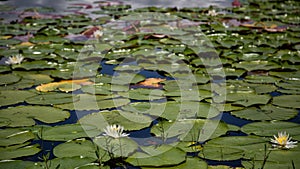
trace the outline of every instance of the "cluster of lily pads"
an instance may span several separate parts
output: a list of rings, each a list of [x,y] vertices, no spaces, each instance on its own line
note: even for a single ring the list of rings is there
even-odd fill
[[[1,58],[0,73],[0,161],[0,168],[107,168],[119,166],[134,167],[149,169],[154,168],[231,168],[227,165],[218,165],[228,161],[240,168],[295,168],[299,167],[300,146],[295,146],[300,139],[299,110],[300,95],[299,91],[300,81],[300,33],[299,2],[295,1],[276,2],[250,0],[241,7],[229,8],[150,8],[130,9],[130,5],[103,1],[94,3],[102,8],[91,13],[99,17],[93,18],[83,14],[63,15],[54,15],[52,9],[36,8],[25,10],[18,21],[0,25],[0,54]],[[235,126],[225,119],[220,120],[222,112],[247,121],[248,125]],[[44,144],[51,142],[52,148],[46,150]],[[281,139],[287,139],[293,146],[288,146]],[[273,138],[278,132],[284,132],[277,137]],[[75,122],[69,121],[75,118]]]

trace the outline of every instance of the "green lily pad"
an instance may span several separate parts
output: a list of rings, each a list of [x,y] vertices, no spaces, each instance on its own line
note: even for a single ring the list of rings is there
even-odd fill
[[[93,139],[93,141],[95,144],[109,153],[113,154],[114,157],[127,157],[131,154],[135,152],[139,147],[137,143],[133,140],[129,138],[125,137],[118,138],[118,139],[107,136],[100,136]]]
[[[100,158],[101,162],[104,162],[109,160],[110,158],[107,152],[101,148],[97,149],[97,145],[91,141],[84,139],[79,139],[61,144],[55,147],[53,150],[54,155],[59,158],[68,157],[79,157],[83,158],[87,157],[96,159]],[[74,150],[78,150],[79,151],[74,151]]]
[[[298,80],[300,79],[300,71],[294,71],[282,72],[278,72],[273,71],[269,72],[270,74],[270,75],[282,78],[284,79],[293,80],[295,79]]]
[[[244,125],[241,129],[242,131],[248,134],[253,134],[261,136],[270,136],[277,135],[278,132],[282,132],[286,131],[290,136],[299,141],[300,139],[300,129],[299,131],[300,126],[299,124],[290,122],[276,121],[272,121],[270,122],[257,122],[251,123]]]
[[[145,80],[145,77],[141,75],[132,73],[124,73],[118,72],[118,75],[116,76],[112,76],[111,82],[109,83],[113,84],[122,85],[135,84],[144,80]]]
[[[10,90],[6,90],[8,91],[0,91],[0,106],[3,106],[15,104],[24,102],[25,100],[26,99],[36,95],[35,93],[28,91]]]
[[[95,127],[86,125],[76,124],[67,124],[58,126],[50,127],[42,127],[39,133],[38,132],[39,137],[43,140],[56,141],[66,141],[84,137],[93,137],[100,134],[101,131],[97,130]]]
[[[179,149],[166,145],[161,145],[159,146],[154,146],[142,147],[140,148],[144,151],[142,152],[137,152],[127,158],[126,161],[127,162],[135,166],[150,167],[162,167],[166,166],[177,165],[185,161],[186,157],[186,153]]]
[[[206,159],[222,161],[232,160],[236,160],[242,158],[247,158],[249,159],[255,157],[260,158],[258,157],[263,157],[264,153],[264,149],[265,145],[268,145],[268,140],[263,138],[252,136],[230,136],[226,137],[221,137],[213,139],[209,141],[203,146],[203,150],[199,153],[199,156]]]
[[[0,159],[2,160],[6,160],[21,157],[26,156],[33,155],[39,152],[40,152],[41,149],[40,149],[38,144],[30,145],[29,146],[26,142],[25,144],[21,144],[7,147],[0,147]]]
[[[27,168],[34,167],[35,162],[28,161],[14,160],[8,160],[6,161],[1,161],[0,164],[0,168],[18,169],[23,168]]]
[[[252,105],[261,104],[267,104],[271,98],[269,95],[259,95],[255,94],[233,93],[228,93],[230,94],[226,95],[226,101],[227,101],[234,105],[239,105],[243,106],[248,107]]]
[[[22,80],[25,79],[31,80],[33,81],[33,85],[37,85],[51,82],[55,79],[52,78],[48,75],[42,74],[37,72],[19,71],[15,71],[17,72],[13,72],[20,76],[22,76]]]
[[[233,64],[234,67],[244,69],[248,71],[261,70],[266,70],[277,69],[281,67],[280,65],[276,63],[271,61],[259,60],[257,61],[242,61],[238,63]]]
[[[265,105],[263,106],[258,107],[260,108],[251,107],[241,110],[232,112],[231,114],[235,116],[249,120],[258,120],[262,121],[275,120],[287,120],[297,116],[298,112],[296,109],[290,109],[278,107],[270,105]]]
[[[51,160],[49,160],[47,165],[49,169],[56,169],[60,168],[65,169],[78,168],[94,162],[95,160],[94,158],[90,158],[86,157],[87,158],[75,157],[64,157],[62,158],[55,158]],[[37,162],[34,167],[37,168],[45,168],[45,162]]]
[[[152,119],[151,117],[141,114],[123,111],[111,110],[113,111],[104,111],[87,115],[78,120],[80,124],[96,126],[100,131],[104,131],[104,130],[108,124],[118,124],[124,127],[124,130],[139,130],[147,127],[151,125]]]
[[[273,104],[279,106],[291,108],[300,108],[300,95],[280,95],[282,96],[273,97],[272,105]]]
[[[55,63],[53,63],[43,60],[35,60],[37,61],[25,62],[20,63],[22,64],[14,65],[12,67],[13,69],[17,69],[21,68],[26,70],[30,70],[45,69],[50,69],[55,67]]]
[[[256,166],[260,168],[263,167],[265,169],[276,169],[289,168],[293,168],[293,166],[292,161],[293,161],[295,166],[298,166],[297,161],[299,160],[287,160],[284,162],[275,161],[271,159],[269,156],[268,160],[264,161],[265,160],[247,160],[249,161],[244,160],[242,161],[242,165],[246,168],[253,168],[251,167]],[[286,156],[286,154],[279,154],[277,155],[282,155]],[[299,155],[297,154],[292,154],[295,155]]]
[[[68,42],[68,40],[59,36],[50,36],[38,35],[34,37],[29,39],[30,42],[35,43],[42,43],[51,42],[60,43],[64,43]]]
[[[279,88],[283,88],[278,90],[278,91],[286,93],[294,94],[298,94],[300,91],[300,85],[298,80],[287,80],[276,84],[276,86],[281,87]]]
[[[4,65],[0,65],[0,73],[5,73],[10,71],[12,69],[8,66]]]
[[[20,106],[16,107],[10,107],[6,109],[1,109],[0,112],[0,116],[2,120],[3,118],[2,124],[4,122],[3,126],[15,127],[20,126],[30,126],[35,125],[35,120],[38,120],[45,123],[54,123],[62,121],[66,119],[70,116],[69,112],[61,110],[57,108],[42,106]]]
[[[0,75],[0,85],[7,85],[18,82],[21,78],[20,76],[13,74],[7,74],[3,75]]]
[[[110,84],[102,84],[104,83],[100,84],[88,85],[82,86],[81,90],[86,93],[93,94],[100,94],[105,95],[112,94],[111,90],[110,92],[111,86]]]
[[[142,88],[138,88],[136,89],[132,89],[127,92],[119,92],[118,94],[121,96],[132,99],[137,100],[153,100],[164,99],[165,97],[163,95],[163,91],[158,89],[150,89]]]
[[[0,130],[0,146],[6,147],[7,146],[18,144],[21,144],[27,141],[35,138],[34,134],[31,131],[18,128],[6,128],[8,129],[4,129]]]
[[[25,101],[30,104],[50,105],[57,104],[72,103],[79,100],[79,97],[75,95],[62,93],[42,93],[44,94],[37,95],[26,99]]]
[[[255,83],[275,83],[281,80],[282,79],[271,76],[257,75],[252,75],[250,76],[246,76],[245,79],[246,82]]]
[[[175,137],[179,137],[181,139],[180,140],[192,142],[193,141],[197,142],[200,141],[204,141],[209,139],[218,137],[226,133],[228,129],[226,123],[220,122],[216,120],[191,119],[185,119],[187,120],[173,121],[166,121],[160,122],[152,127],[151,129],[151,133],[163,139]]]
[[[116,98],[119,96],[109,95],[98,95],[82,94],[78,94],[80,95],[75,95],[75,98],[77,98],[80,100],[74,100],[74,102],[62,104],[58,104],[54,106],[64,109],[71,110],[99,110],[112,108],[117,107],[119,107],[127,104],[130,103],[130,100],[126,98]]]
[[[10,39],[4,40],[0,39],[0,46],[8,46],[15,45],[21,43],[21,41],[16,39]]]

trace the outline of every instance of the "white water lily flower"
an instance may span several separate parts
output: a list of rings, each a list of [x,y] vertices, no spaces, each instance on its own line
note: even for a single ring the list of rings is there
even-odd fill
[[[4,62],[9,65],[15,64],[19,64],[23,61],[24,57],[20,54],[18,54],[15,56],[9,57],[7,61]]]
[[[119,125],[113,124],[115,125],[110,125],[106,127],[107,128],[103,130],[106,132],[102,135],[106,136],[109,136],[115,138],[127,137],[130,134],[123,133],[124,127]]]
[[[213,10],[209,10],[207,14],[209,16],[217,16],[218,14],[214,9]]]
[[[103,32],[100,30],[98,30],[94,32],[93,35],[94,37],[98,39],[103,36]]]
[[[285,132],[278,132],[278,138],[275,134],[274,136],[274,140],[272,137],[271,140],[272,146],[277,148],[281,148],[288,149],[296,147],[298,142],[296,141],[291,141],[292,137],[290,137],[288,136],[290,135]]]

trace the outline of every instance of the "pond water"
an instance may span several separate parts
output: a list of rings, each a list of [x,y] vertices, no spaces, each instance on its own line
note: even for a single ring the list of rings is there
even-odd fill
[[[296,141],[300,141],[300,51],[300,35],[299,1],[278,2],[270,0],[261,2],[256,0],[240,1],[243,6],[232,6],[232,0],[216,1],[181,1],[145,0],[103,1],[77,0],[33,1],[0,1],[1,15],[0,38],[0,168],[80,168],[129,168],[133,169],[170,168],[245,168],[299,168],[300,147]],[[280,132],[278,138],[272,138]],[[108,126],[115,124],[120,126]]]

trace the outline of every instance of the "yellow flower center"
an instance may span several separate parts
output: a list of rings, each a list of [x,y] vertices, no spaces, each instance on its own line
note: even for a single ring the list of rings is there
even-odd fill
[[[278,144],[283,145],[285,145],[287,143],[288,137],[286,136],[283,136],[279,137],[276,139],[278,143]]]

